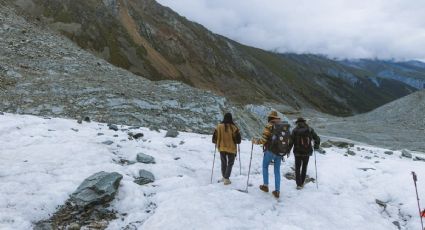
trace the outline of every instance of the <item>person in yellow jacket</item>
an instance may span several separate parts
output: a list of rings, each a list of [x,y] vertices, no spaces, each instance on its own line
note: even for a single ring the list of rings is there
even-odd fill
[[[224,185],[228,185],[232,182],[229,179],[235,159],[237,152],[237,144],[241,144],[241,137],[239,129],[234,123],[231,113],[226,113],[222,122],[218,124],[214,132],[213,136],[212,141],[216,146],[220,153],[221,163],[221,171],[223,179]]]

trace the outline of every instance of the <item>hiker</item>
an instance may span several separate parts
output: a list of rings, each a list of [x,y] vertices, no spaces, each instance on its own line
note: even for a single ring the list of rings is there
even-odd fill
[[[214,132],[213,136],[212,141],[216,146],[220,153],[221,161],[221,171],[223,179],[224,185],[228,185],[232,183],[229,179],[235,159],[237,151],[237,144],[241,144],[241,137],[239,129],[234,123],[231,113],[226,113],[222,122],[218,124]]]
[[[264,156],[262,165],[263,177],[263,184],[259,186],[261,190],[265,192],[269,192],[269,176],[268,169],[269,165],[272,160],[274,161],[275,191],[271,193],[278,199],[280,195],[280,180],[281,182],[280,167],[283,155],[289,154],[291,147],[290,143],[291,139],[289,128],[289,124],[286,122],[282,122],[276,111],[271,111],[268,116],[268,123],[265,127],[263,131],[262,137],[260,139],[252,138],[252,144],[263,145]],[[283,146],[283,150],[279,150],[279,146],[274,143],[279,143],[280,140],[280,144],[285,141],[285,145]],[[287,133],[283,136],[281,135]]]
[[[308,126],[304,118],[301,117],[296,120],[296,127],[292,130],[293,151],[295,158],[295,165],[296,185],[298,190],[302,189],[304,186],[309,159],[313,152],[313,146],[315,150],[319,149],[320,143],[320,138],[312,128]],[[311,142],[314,140],[314,147]]]

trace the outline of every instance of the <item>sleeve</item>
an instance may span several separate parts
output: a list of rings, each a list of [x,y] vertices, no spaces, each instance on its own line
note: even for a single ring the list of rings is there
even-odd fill
[[[319,149],[320,145],[320,138],[314,130],[315,129],[311,129],[312,139],[313,137],[314,143],[314,149]]]
[[[212,137],[212,143],[217,144],[217,129],[215,129]]]
[[[241,137],[240,130],[237,128],[235,132],[235,142],[236,144],[240,144],[241,142]]]
[[[267,124],[263,131],[261,138],[258,140],[257,144],[262,145],[266,144],[270,138],[271,137],[271,133],[272,125],[268,124]]]

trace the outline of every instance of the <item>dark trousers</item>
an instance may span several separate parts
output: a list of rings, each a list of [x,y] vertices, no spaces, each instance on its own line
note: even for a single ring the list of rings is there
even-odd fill
[[[296,182],[297,186],[301,186],[303,185],[305,181],[308,164],[309,160],[309,156],[296,156],[295,159],[295,170]]]
[[[233,167],[236,155],[237,154],[228,153],[224,152],[220,152],[221,162],[221,170],[223,178],[228,179],[229,179],[230,175],[231,175],[232,167]]]

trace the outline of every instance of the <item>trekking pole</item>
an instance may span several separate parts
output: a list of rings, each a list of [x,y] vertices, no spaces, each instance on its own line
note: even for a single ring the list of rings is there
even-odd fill
[[[417,189],[417,183],[416,185],[417,180],[417,176],[415,172],[412,171],[412,174],[415,187],[416,193],[417,201],[419,212],[422,230],[424,229],[423,221],[422,219],[423,217],[422,212],[420,206],[420,202]]]
[[[212,184],[213,178],[213,174],[215,162],[215,158],[216,154],[217,145],[215,145],[214,152],[214,156],[212,168],[211,173],[211,179],[210,183]]]
[[[316,186],[318,190],[318,183],[317,168],[316,153],[315,149],[314,152],[315,164],[315,168],[316,182]]]
[[[250,160],[248,174],[247,181],[246,192],[248,192],[249,182],[250,172],[252,160],[253,150],[254,144],[252,143],[251,153],[250,156]]]
[[[238,143],[238,153],[239,161],[240,171],[240,175],[242,175],[241,172],[241,157],[240,150],[240,146]]]

